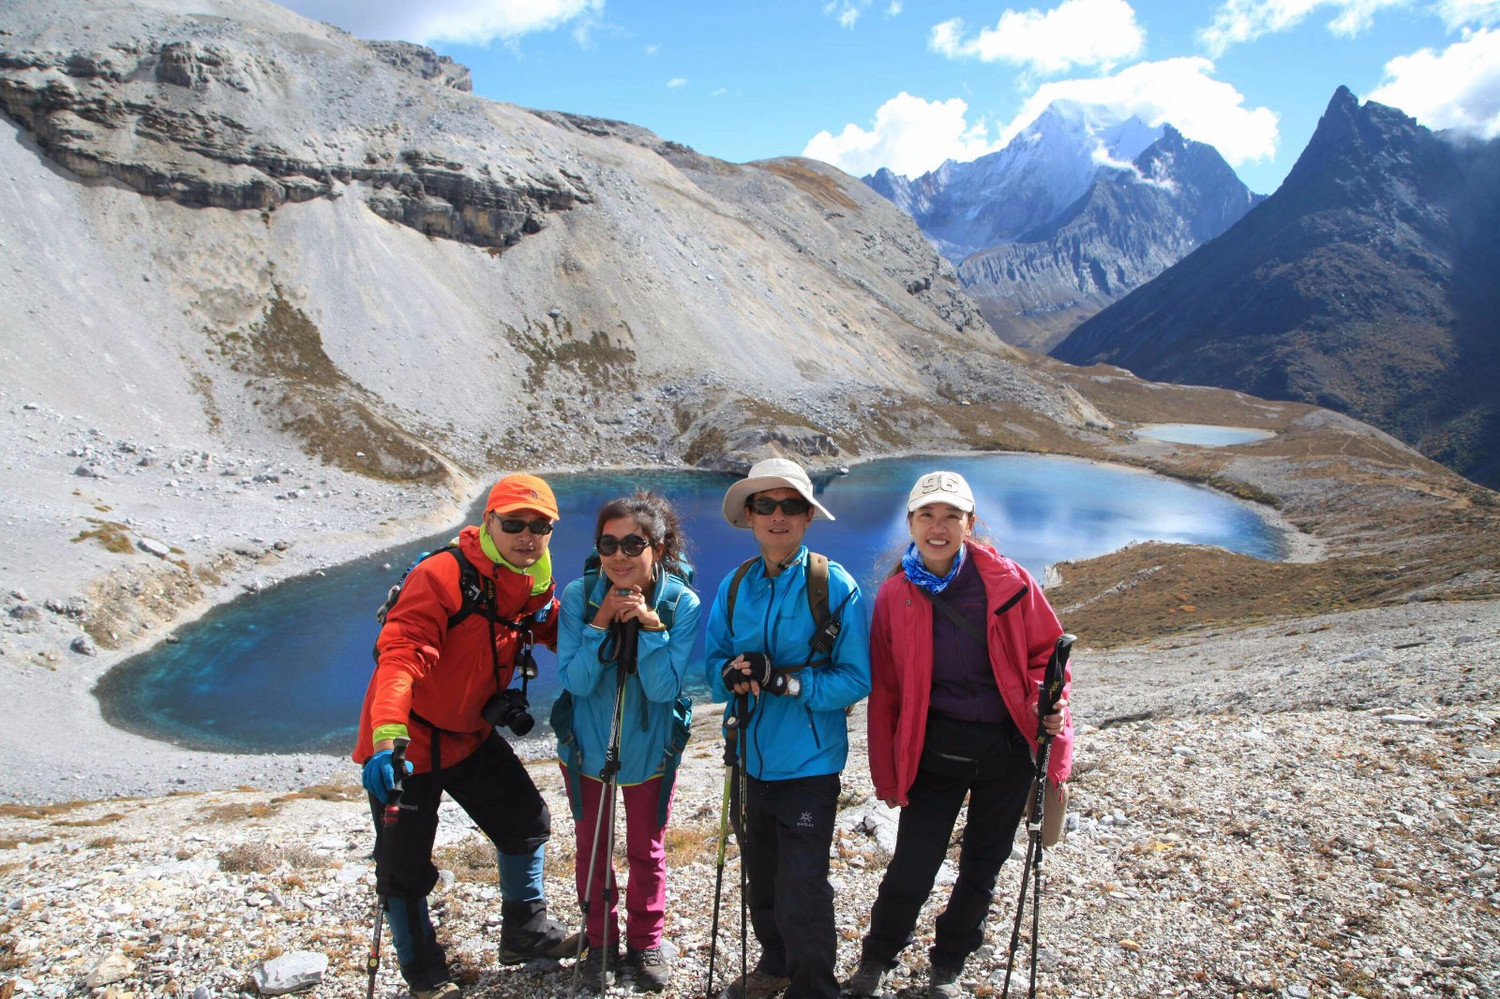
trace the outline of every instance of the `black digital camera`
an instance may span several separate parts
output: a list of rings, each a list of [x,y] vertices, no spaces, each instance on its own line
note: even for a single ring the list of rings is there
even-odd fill
[[[483,718],[491,726],[509,728],[517,737],[525,737],[535,726],[535,719],[529,712],[529,702],[524,690],[511,688],[500,691],[487,701],[480,711]]]

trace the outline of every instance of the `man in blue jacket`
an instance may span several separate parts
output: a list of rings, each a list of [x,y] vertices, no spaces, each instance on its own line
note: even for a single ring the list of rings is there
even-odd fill
[[[727,999],[766,999],[786,989],[788,999],[834,999],[838,994],[833,892],[827,876],[841,774],[847,759],[846,709],[868,695],[871,689],[868,622],[857,583],[840,565],[810,553],[801,541],[813,519],[835,519],[815,498],[808,474],[792,460],[768,459],[758,463],[726,492],[722,511],[732,526],[752,529],[761,554],[721,582],[713,602],[707,633],[707,680],[715,701],[728,701],[725,719],[742,712],[749,715],[738,729],[738,756],[747,778],[742,817],[737,788],[733,813],[748,881],[747,903],[761,955],[753,971],[725,989]]]

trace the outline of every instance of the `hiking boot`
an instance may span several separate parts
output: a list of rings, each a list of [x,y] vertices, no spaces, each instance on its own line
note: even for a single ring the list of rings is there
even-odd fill
[[[879,994],[889,970],[874,961],[862,960],[856,972],[843,987],[843,993],[855,999],[868,999]]]
[[[557,925],[557,934],[537,938],[524,944],[502,942],[499,948],[499,963],[503,965],[523,964],[533,960],[542,959],[557,960],[574,957],[578,952],[579,936],[577,932],[565,934],[561,927]]]
[[[559,959],[576,956],[579,948],[579,936],[577,932],[570,933],[558,922],[545,916],[545,908],[524,920],[519,918],[511,919],[514,909],[523,910],[534,903],[504,903],[498,963],[505,965],[521,964],[538,959]]]
[[[414,999],[458,999],[462,992],[457,985],[451,982],[445,982],[428,989],[414,989],[412,993]]]
[[[958,980],[962,968],[946,968],[936,965],[931,968],[928,992],[928,999],[961,999],[963,992]]]
[[[638,950],[627,947],[626,958],[633,970],[636,985],[645,991],[656,992],[662,991],[671,979],[671,965],[661,947],[657,946]]]
[[[720,999],[769,999],[786,989],[790,983],[789,977],[775,975],[758,970],[751,970],[747,975],[732,982],[720,993]]]
[[[590,948],[577,966],[579,980],[582,987],[591,991],[601,991],[609,984],[602,979],[605,972],[614,972],[620,964],[620,954],[616,951],[606,951],[601,948]]]

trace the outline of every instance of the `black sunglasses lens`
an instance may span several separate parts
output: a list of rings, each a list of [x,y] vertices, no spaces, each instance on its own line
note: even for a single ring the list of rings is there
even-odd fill
[[[754,513],[764,516],[773,514],[779,507],[787,516],[794,516],[805,514],[811,507],[810,503],[805,499],[798,497],[777,500],[764,497],[758,497],[750,501],[749,506]]]
[[[548,520],[541,518],[528,521],[520,519],[505,518],[500,520],[500,526],[502,531],[507,534],[519,534],[522,530],[529,529],[532,534],[539,536],[550,534],[553,529],[553,524]]]
[[[601,556],[613,556],[617,551],[621,551],[628,557],[638,557],[651,545],[647,539],[635,534],[631,534],[622,539],[618,539],[610,535],[601,535],[596,542],[596,547]]]

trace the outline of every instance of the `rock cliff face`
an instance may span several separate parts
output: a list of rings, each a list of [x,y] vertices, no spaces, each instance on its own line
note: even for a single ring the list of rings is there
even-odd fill
[[[1434,134],[1395,109],[1359,101],[1342,87],[1334,96],[1312,140],[1280,189],[1222,236],[1075,330],[1052,353],[1075,364],[1106,360],[1148,378],[1235,388],[1266,397],[1314,402],[1369,421],[1480,483],[1500,486],[1500,284],[1500,142],[1478,143]]]
[[[9,129],[0,151],[10,182],[0,188],[0,257],[19,278],[0,284],[0,311],[19,318],[8,332],[10,391],[68,410],[69,375],[56,350],[90,360],[93,377],[130,390],[101,413],[136,438],[141,426],[168,426],[211,449],[215,440],[297,442],[311,455],[355,473],[399,480],[509,464],[670,463],[734,466],[768,450],[833,461],[865,451],[953,441],[960,433],[926,409],[955,399],[1004,401],[1051,423],[1079,426],[1097,417],[1072,392],[1020,370],[910,220],[856,180],[815,162],[790,159],[732,166],[627,124],[524,109],[472,96],[466,69],[408,43],[365,42],[267,3],[210,0],[191,9],[163,0],[124,4],[15,0],[0,8],[0,105]]]
[[[971,254],[957,267],[961,282],[992,326],[1006,341],[1044,351],[1060,341],[1081,321],[1127,294],[1227,229],[1258,201],[1213,147],[1184,139],[1174,128],[1165,125],[1162,137],[1140,154],[1129,169],[1103,169],[1085,194],[1056,218],[1010,242]]]
[[[577,179],[519,156],[476,157],[457,147],[463,133],[482,126],[483,104],[467,96],[468,70],[425,49],[403,42],[361,42],[329,26],[300,22],[290,14],[250,4],[234,21],[125,7],[93,13],[85,25],[62,20],[11,33],[0,58],[0,109],[27,130],[46,154],[81,179],[112,179],[138,192],[194,207],[265,210],[333,195],[340,186],[358,182],[375,192],[368,202],[376,213],[431,235],[487,246],[508,246],[541,227],[545,216],[589,199]],[[436,85],[413,86],[413,77]]]

